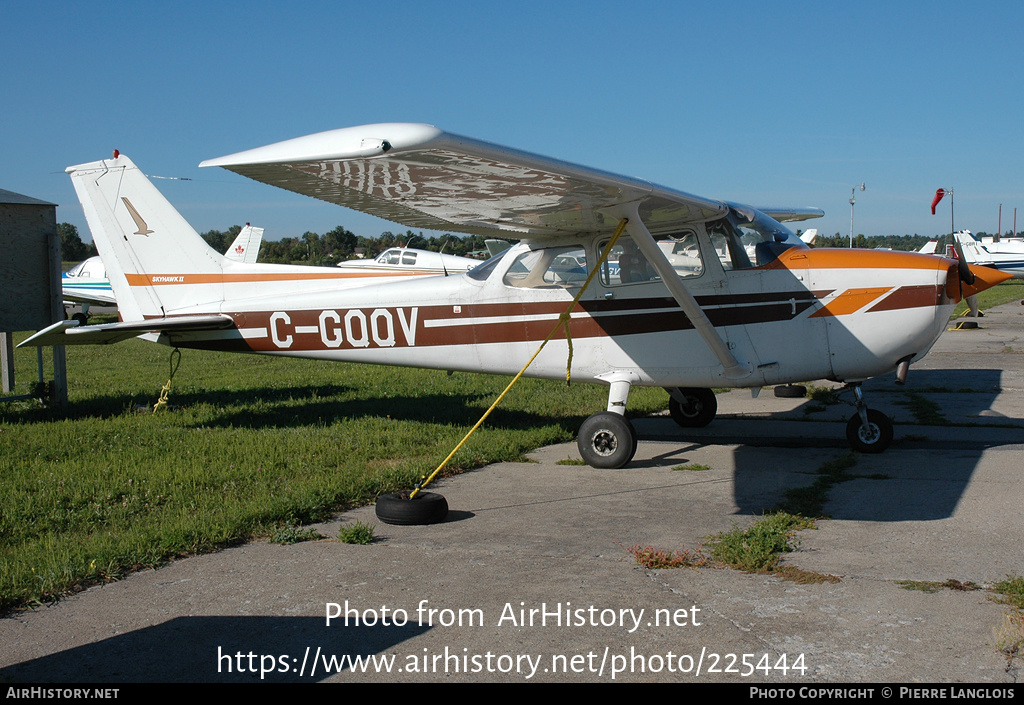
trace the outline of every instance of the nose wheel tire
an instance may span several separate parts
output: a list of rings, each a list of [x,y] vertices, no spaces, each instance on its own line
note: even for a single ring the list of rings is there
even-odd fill
[[[876,410],[868,409],[867,413],[868,425],[864,426],[859,414],[854,414],[848,421],[846,432],[847,439],[852,449],[864,453],[880,453],[888,448],[893,438],[893,425],[890,419],[883,413]]]
[[[669,404],[669,412],[674,421],[683,428],[701,428],[707,426],[715,417],[717,413],[717,402],[715,394],[711,389],[701,388],[679,388],[678,390],[684,398],[684,402],[679,402],[675,397],[670,395]]]
[[[409,499],[409,492],[398,492],[378,496],[375,509],[378,519],[387,524],[400,525],[422,525],[439,523],[444,521],[448,512],[448,505],[444,496],[434,492],[420,492],[414,499]]]
[[[605,411],[593,415],[586,419],[580,428],[577,439],[578,448],[582,458],[587,464],[595,468],[616,469],[625,466],[634,456],[637,446],[636,432],[628,419],[616,413]]]

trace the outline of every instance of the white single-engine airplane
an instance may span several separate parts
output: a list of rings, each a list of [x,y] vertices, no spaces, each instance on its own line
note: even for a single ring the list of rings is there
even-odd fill
[[[694,196],[657,185],[447,133],[429,125],[396,123],[346,128],[302,137],[202,163],[414,227],[518,238],[522,241],[463,275],[402,281],[343,289],[335,279],[301,286],[293,273],[285,284],[269,272],[238,268],[211,251],[125,156],[68,168],[122,308],[123,322],[82,328],[59,322],[22,343],[41,345],[106,342],[139,335],[173,346],[503,374],[515,374],[555,326],[591,271],[596,275],[569,316],[572,347],[561,329],[526,372],[533,377],[564,378],[568,359],[575,379],[609,385],[607,410],[590,416],[579,430],[578,445],[584,459],[595,467],[622,467],[636,450],[636,434],[624,414],[632,385],[666,387],[673,418],[684,427],[708,424],[717,412],[712,386],[753,388],[825,378],[850,384],[858,406],[847,427],[847,438],[858,451],[881,452],[892,439],[892,421],[864,404],[861,381],[894,370],[903,378],[911,362],[924,356],[945,328],[956,300],[1006,279],[1006,275],[930,256],[879,251],[811,249],[775,219],[799,220],[823,215],[818,209],[758,209]],[[598,264],[603,248],[625,229],[608,257],[618,265]]]
[[[356,259],[339,262],[336,267],[351,270],[392,272],[399,273],[410,272],[429,273],[446,276],[463,273],[480,264],[480,260],[426,250],[404,247],[391,247],[372,259]]]

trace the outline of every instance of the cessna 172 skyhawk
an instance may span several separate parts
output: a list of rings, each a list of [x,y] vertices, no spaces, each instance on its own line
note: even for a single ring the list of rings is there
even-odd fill
[[[121,306],[123,322],[78,328],[62,321],[23,343],[41,345],[109,342],[137,335],[173,346],[503,374],[515,374],[555,326],[591,271],[596,275],[569,316],[572,377],[609,386],[607,410],[589,417],[579,430],[578,445],[585,460],[597,467],[622,467],[636,450],[636,434],[623,413],[633,384],[667,388],[672,416],[683,426],[707,425],[717,412],[712,386],[751,388],[825,378],[852,384],[858,406],[847,427],[848,440],[860,451],[878,452],[892,441],[892,423],[883,413],[866,408],[859,382],[896,369],[900,376],[937,341],[959,297],[1001,282],[1006,275],[914,253],[811,249],[775,219],[796,220],[823,215],[818,209],[757,209],[690,195],[653,184],[450,134],[428,125],[396,123],[347,128],[307,136],[201,163],[415,227],[518,238],[522,241],[463,275],[340,288],[336,280],[280,283],[273,273],[231,265],[210,250],[124,155],[68,168]],[[559,331],[526,372],[533,377],[563,378],[570,353],[566,332]],[[604,249],[617,267],[598,262]],[[613,249],[606,245],[625,230]]]

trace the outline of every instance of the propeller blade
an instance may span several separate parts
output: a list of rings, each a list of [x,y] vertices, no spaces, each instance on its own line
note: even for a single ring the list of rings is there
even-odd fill
[[[958,262],[958,271],[962,284],[973,285],[975,281],[975,275],[971,269],[965,257],[959,240],[954,233],[953,240],[954,250],[956,254]]]

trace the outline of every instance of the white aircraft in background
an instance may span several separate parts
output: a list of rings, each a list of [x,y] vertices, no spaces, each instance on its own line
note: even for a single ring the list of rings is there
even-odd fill
[[[1024,278],[1024,241],[1018,238],[1003,238],[998,241],[986,237],[983,242],[975,238],[969,230],[959,231],[955,236],[968,263],[981,266],[990,267],[1006,272],[1016,278]]]
[[[117,303],[101,257],[95,256],[86,259],[73,267],[62,275],[63,298],[66,305],[80,305],[82,310],[70,317],[81,325],[85,325],[88,319],[90,306],[116,306]],[[225,256],[227,260],[249,263],[256,263],[261,245],[264,229],[254,227],[247,223],[226,251]]]
[[[338,263],[337,267],[348,270],[392,272],[396,273],[411,272],[440,275],[461,274],[482,263],[480,260],[425,250],[405,247],[391,247],[373,259],[361,259],[349,260]]]
[[[707,425],[717,413],[713,387],[748,388],[824,379],[846,382],[854,391],[857,409],[847,425],[847,437],[854,449],[880,453],[892,441],[892,421],[865,404],[859,383],[894,370],[903,379],[911,363],[925,355],[945,328],[956,301],[1008,277],[996,271],[914,253],[808,248],[796,235],[767,214],[792,219],[822,216],[818,209],[759,209],[707,198],[445,132],[429,125],[395,123],[346,128],[307,136],[201,163],[389,219],[408,227],[520,238],[520,242],[461,276],[417,278],[345,289],[344,270],[329,268],[336,278],[317,279],[322,270],[295,267],[309,276],[229,262],[212,252],[124,155],[68,168],[120,304],[122,322],[81,328],[62,321],[34,335],[21,345],[108,343],[137,335],[171,346],[502,374],[516,374],[579,294],[567,320],[526,371],[532,377],[564,379],[568,363],[575,379],[609,386],[607,409],[589,417],[580,428],[577,444],[584,459],[596,467],[621,467],[632,459],[638,439],[624,412],[632,385],[665,387],[673,418],[683,426]],[[658,240],[694,243],[677,268]],[[619,274],[599,262],[603,250],[618,259]],[[623,258],[630,258],[630,276],[623,276]],[[584,291],[581,272],[595,277]]]

